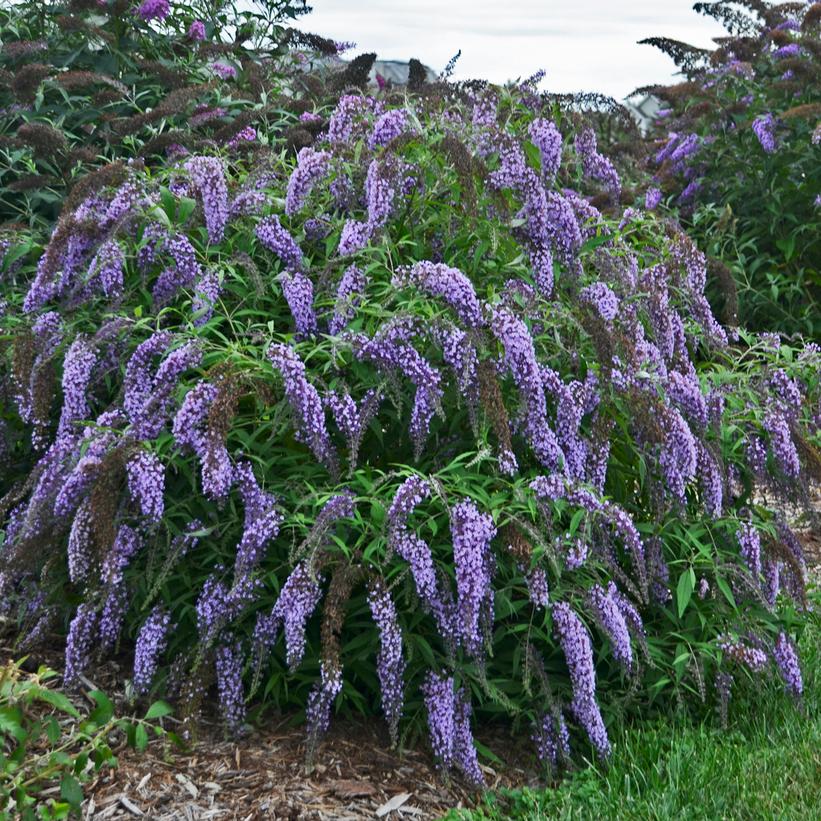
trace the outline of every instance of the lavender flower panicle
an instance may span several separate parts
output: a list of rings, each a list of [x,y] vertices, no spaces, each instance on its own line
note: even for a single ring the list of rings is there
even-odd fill
[[[228,193],[223,162],[218,157],[196,156],[189,159],[185,165],[194,186],[201,198],[209,240],[212,244],[222,241],[226,224],[228,219]]]
[[[164,651],[167,644],[170,621],[170,615],[162,606],[158,605],[152,611],[142,626],[138,635],[135,648],[134,659],[133,688],[137,695],[143,695],[147,694],[155,677],[160,657]]]
[[[399,624],[395,605],[383,581],[378,580],[369,587],[368,602],[373,618],[377,625],[380,636],[380,648],[377,658],[377,671],[380,682],[383,711],[387,720],[392,741],[395,745],[398,740],[398,727],[402,712],[404,700],[404,678],[405,663],[402,646],[402,633]]]
[[[235,734],[240,730],[245,718],[245,704],[242,680],[243,661],[239,642],[229,642],[222,645],[216,649],[215,664],[217,685],[219,696],[221,713],[229,731]]]
[[[493,599],[492,578],[494,563],[489,544],[497,533],[489,514],[480,513],[472,501],[465,499],[454,505],[451,511],[451,529],[458,598],[456,627],[469,653],[475,657],[480,654],[483,642],[480,620],[484,613],[492,613]]]
[[[803,693],[803,681],[797,653],[794,645],[786,633],[782,632],[777,637],[773,650],[773,656],[777,667],[784,681],[786,691],[795,698],[800,698]]]

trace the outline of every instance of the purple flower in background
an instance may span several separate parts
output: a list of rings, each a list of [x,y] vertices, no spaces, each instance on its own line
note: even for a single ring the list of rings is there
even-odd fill
[[[382,396],[380,391],[376,389],[369,389],[358,405],[347,391],[341,394],[331,391],[325,398],[325,403],[331,411],[337,426],[346,438],[349,451],[349,464],[355,465],[361,440],[368,426],[378,411]]]
[[[150,451],[140,450],[126,464],[129,492],[133,500],[137,502],[144,517],[154,524],[159,524],[164,511],[165,472],[162,463],[156,454]]]
[[[197,260],[196,253],[188,238],[181,234],[176,234],[163,241],[163,249],[171,256],[174,265],[161,272],[154,284],[152,291],[152,298],[158,307],[163,305],[173,298],[179,289],[192,286],[202,275],[202,268]]]
[[[701,490],[701,497],[705,512],[710,516],[716,518],[721,516],[723,508],[723,502],[724,484],[719,466],[715,458],[707,447],[698,441],[697,446],[697,473]]]
[[[472,501],[464,498],[451,509],[451,529],[458,599],[456,628],[470,654],[477,657],[481,652],[483,637],[480,628],[480,620],[485,617],[488,628],[492,619],[493,607],[492,577],[494,569],[494,560],[489,546],[496,533],[491,516],[480,512]]]
[[[767,113],[756,118],[752,124],[752,128],[762,147],[766,153],[774,153],[777,149],[775,134],[776,121],[773,113]]]
[[[546,712],[538,721],[532,737],[537,749],[537,754],[541,762],[548,765],[555,771],[558,767],[560,762],[569,758],[570,754],[570,743],[569,732],[563,716],[559,713],[555,715]]]
[[[390,215],[394,201],[396,190],[391,169],[388,163],[372,160],[368,169],[365,186],[365,192],[368,215],[368,225],[371,232],[385,225]]]
[[[79,683],[80,677],[88,667],[95,643],[97,624],[97,612],[90,603],[83,603],[78,608],[70,625],[66,641],[64,681],[64,686],[68,689],[74,689]]]
[[[763,569],[762,592],[766,601],[770,608],[774,607],[780,590],[782,562],[773,559],[768,557],[763,564]]]
[[[542,170],[542,178],[545,183],[552,182],[558,172],[561,163],[562,147],[562,134],[552,121],[538,118],[532,121],[529,127],[529,134],[531,141],[540,151]]]
[[[331,143],[346,143],[350,142],[356,131],[360,130],[361,126],[362,115],[369,107],[367,101],[362,97],[355,95],[343,95],[339,100],[336,108],[330,118],[328,130],[328,138]]]
[[[469,699],[464,688],[460,688],[454,696],[454,734],[453,755],[456,765],[462,772],[467,781],[476,788],[484,786],[484,777],[480,766],[470,726],[471,707]]]
[[[405,132],[408,124],[409,114],[406,109],[401,108],[387,111],[378,117],[374,123],[373,130],[368,140],[368,145],[371,150],[375,150],[378,146],[384,146]]]
[[[337,469],[337,456],[327,430],[323,405],[317,389],[307,381],[305,367],[298,354],[288,346],[280,344],[272,344],[268,351],[268,357],[274,367],[281,372],[285,388],[285,392],[295,418],[299,439],[309,446],[318,460],[333,472]]]
[[[273,215],[260,221],[256,228],[256,235],[265,247],[280,257],[286,269],[293,272],[303,270],[303,257],[301,249],[291,235],[281,224],[278,215]]]
[[[454,703],[453,678],[442,676],[436,673],[429,671],[421,688],[425,702],[431,747],[442,768],[449,769],[453,762],[456,728]]]
[[[89,501],[85,498],[78,508],[72,523],[67,546],[67,556],[69,575],[70,580],[75,584],[85,580],[88,576],[92,560],[92,516]],[[7,526],[6,533],[7,541],[11,541],[12,537]]]
[[[172,433],[179,447],[190,447],[196,450],[200,441],[202,426],[208,415],[209,410],[218,393],[217,387],[211,383],[201,381],[186,394],[173,422]]]
[[[427,261],[421,261],[408,268],[403,268],[397,271],[392,280],[393,287],[401,287],[407,283],[412,284],[424,291],[441,298],[453,308],[460,320],[469,327],[476,327],[482,324],[481,306],[470,279],[458,269]]]
[[[342,690],[342,670],[327,661],[322,661],[320,669],[320,681],[315,685],[308,697],[306,708],[306,719],[309,747],[313,746],[318,738],[326,732],[330,724],[330,711],[337,696]]]
[[[575,150],[581,160],[584,174],[603,183],[613,199],[617,201],[621,191],[621,183],[617,171],[610,160],[598,152],[595,132],[588,127],[575,137]]]
[[[211,66],[213,72],[223,80],[228,80],[236,78],[238,73],[236,68],[232,65],[219,62],[215,62]]]
[[[768,660],[767,654],[763,650],[727,636],[720,636],[717,641],[717,645],[726,658],[746,667],[753,672],[760,672],[766,667]]]
[[[201,197],[209,240],[212,243],[218,243],[223,239],[225,226],[228,218],[228,193],[223,162],[217,157],[196,156],[191,158],[185,163],[185,167],[189,174],[195,188]]]
[[[250,463],[242,461],[236,465],[235,476],[242,498],[245,511],[243,534],[237,549],[235,572],[236,577],[246,573],[257,565],[263,556],[267,543],[276,537],[284,518],[275,508],[276,500],[273,495],[265,492],[258,485]]]
[[[590,304],[606,322],[612,322],[618,314],[619,306],[619,299],[611,289],[604,282],[596,282],[582,289],[579,296],[581,300]]]
[[[305,339],[314,335],[317,330],[317,318],[313,306],[313,285],[311,281],[306,275],[299,271],[292,274],[286,271],[280,275],[279,282],[293,317],[298,339]]]
[[[652,211],[656,209],[660,203],[662,198],[662,193],[660,189],[652,187],[647,190],[645,196],[645,208]]]
[[[600,710],[595,699],[596,680],[591,641],[586,629],[581,621],[568,604],[561,602],[553,604],[553,622],[567,662],[574,694],[571,709],[578,722],[582,725],[601,758],[605,758],[609,755],[611,748]]]
[[[216,649],[215,661],[216,679],[221,713],[229,731],[235,733],[240,729],[245,718],[245,705],[242,678],[243,661],[239,641],[222,645]]]
[[[564,460],[557,438],[547,423],[547,408],[541,374],[532,339],[526,326],[506,308],[497,308],[493,313],[491,325],[493,333],[505,348],[503,360],[519,391],[524,407],[526,434],[531,446],[540,462],[548,468],[554,468],[560,465]]]
[[[204,41],[206,34],[204,21],[199,20],[194,20],[190,25],[187,32],[188,37],[193,41]]]
[[[300,122],[318,123],[322,121],[322,118],[318,113],[305,111],[298,118]]]
[[[340,237],[338,248],[338,254],[343,257],[349,256],[366,247],[371,236],[372,230],[369,223],[351,219],[345,222]]]
[[[321,586],[322,578],[314,576],[307,562],[302,562],[295,567],[284,584],[271,614],[276,621],[284,626],[286,646],[286,658],[289,669],[293,672],[301,663],[305,649],[305,631],[308,620],[318,604],[322,594]]]
[[[773,656],[777,667],[784,681],[787,692],[795,698],[799,698],[803,692],[803,681],[797,653],[794,645],[785,632],[780,632],[773,648]]]
[[[316,150],[310,147],[303,147],[298,154],[297,165],[291,173],[287,187],[285,209],[286,215],[293,215],[301,209],[314,186],[328,174],[331,156],[329,152]]]
[[[228,148],[233,150],[237,148],[242,144],[256,141],[258,135],[256,130],[253,126],[247,125],[239,131],[225,143]]]
[[[123,285],[124,257],[119,243],[115,240],[107,240],[99,248],[90,266],[92,281],[98,281],[103,292],[108,297],[116,297],[120,295]]]
[[[589,601],[593,612],[602,629],[611,642],[614,657],[628,673],[632,669],[633,657],[628,626],[617,604],[609,594],[599,585],[594,585],[588,592]]]
[[[760,578],[762,570],[761,557],[761,547],[760,536],[756,528],[751,524],[744,522],[739,525],[736,535],[740,548],[740,554],[753,578],[757,580]]]
[[[546,608],[549,603],[549,591],[547,575],[543,567],[536,567],[526,575],[526,581],[528,589],[528,594],[531,601],[537,608]]]
[[[64,436],[76,422],[90,418],[90,410],[87,399],[87,393],[93,369],[97,361],[97,354],[93,346],[84,336],[80,335],[74,341],[64,357],[62,383],[64,398],[57,436]]]
[[[356,308],[367,284],[367,277],[357,266],[351,265],[345,271],[341,279],[337,290],[336,301],[333,315],[329,323],[329,334],[335,335],[341,332],[354,316]]]
[[[388,590],[382,581],[378,580],[369,587],[368,602],[372,616],[378,628],[380,637],[380,648],[377,658],[377,671],[380,683],[382,703],[382,708],[388,724],[392,742],[396,745],[398,738],[398,725],[401,717],[404,701],[404,678],[405,663],[402,646],[402,633],[399,624],[395,605]]]
[[[200,278],[195,286],[195,294],[192,300],[192,309],[194,316],[193,323],[197,328],[205,325],[213,315],[215,305],[221,293],[221,285],[218,271],[209,268]]]
[[[138,13],[144,21],[148,22],[152,20],[162,20],[169,14],[169,0],[143,0],[138,9]]]
[[[135,647],[133,681],[134,690],[137,695],[145,695],[149,690],[157,670],[160,655],[164,652],[167,643],[170,624],[170,616],[164,608],[158,605],[152,611],[142,626],[138,635]]]
[[[770,411],[763,421],[763,426],[769,435],[770,441],[770,446],[776,462],[785,476],[791,478],[798,477],[801,468],[799,456],[791,432],[788,420],[783,413]]]
[[[802,50],[798,43],[790,43],[776,49],[773,54],[775,59],[781,59],[801,56]]]

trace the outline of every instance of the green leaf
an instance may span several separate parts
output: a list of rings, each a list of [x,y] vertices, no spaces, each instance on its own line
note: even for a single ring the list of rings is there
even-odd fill
[[[44,688],[38,693],[37,698],[42,701],[47,702],[62,712],[76,718],[80,718],[80,714],[68,698],[61,692]]]
[[[114,710],[113,704],[107,696],[101,691],[97,690],[89,691],[89,697],[93,699],[97,705],[94,710],[90,713],[88,720],[93,723],[99,726],[103,725],[110,721],[113,716]]]
[[[678,581],[676,592],[678,615],[681,618],[691,599],[695,586],[695,575],[692,568],[687,568],[681,574]]]
[[[173,708],[164,701],[158,700],[151,704],[145,716],[146,721],[162,717],[173,713]]]
[[[148,734],[144,724],[141,723],[137,725],[135,732],[134,745],[137,750],[141,752],[147,747],[148,741]]]
[[[60,792],[61,796],[66,802],[70,804],[72,808],[78,811],[83,801],[83,793],[79,782],[72,776],[67,774],[63,776],[60,787]]]

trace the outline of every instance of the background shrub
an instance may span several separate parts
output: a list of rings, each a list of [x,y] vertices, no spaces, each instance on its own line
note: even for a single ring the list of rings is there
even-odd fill
[[[821,331],[819,300],[821,293],[821,181],[817,172],[821,158],[821,4],[741,2],[695,3],[696,10],[714,17],[727,27],[728,36],[719,40],[717,48],[709,52],[657,37],[648,41],[670,55],[682,71],[684,81],[672,86],[647,88],[669,104],[658,121],[659,136],[652,165],[670,204],[680,206],[687,230],[709,256],[715,259],[711,298],[723,305],[727,321],[756,329],[773,329],[787,333],[799,332],[817,337]],[[737,286],[738,296],[733,293],[731,275]]]

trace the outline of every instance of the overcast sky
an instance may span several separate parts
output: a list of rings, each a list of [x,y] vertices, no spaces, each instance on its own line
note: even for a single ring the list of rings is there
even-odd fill
[[[548,73],[541,89],[556,91],[597,91],[621,98],[638,86],[671,79],[675,68],[669,58],[650,46],[637,45],[638,40],[651,36],[666,36],[701,46],[710,46],[712,37],[724,33],[718,23],[692,11],[693,0],[310,0],[315,11],[300,20],[300,28],[336,39],[356,42],[358,47],[345,56],[374,50],[381,59],[407,60],[415,56],[438,72],[459,48],[462,52],[454,77],[458,79],[478,77],[495,82],[529,76],[542,67]]]

